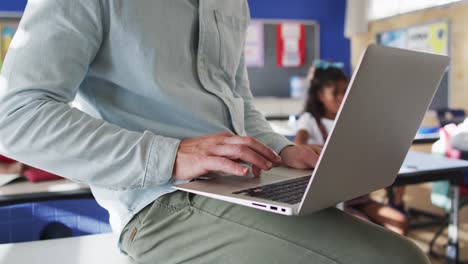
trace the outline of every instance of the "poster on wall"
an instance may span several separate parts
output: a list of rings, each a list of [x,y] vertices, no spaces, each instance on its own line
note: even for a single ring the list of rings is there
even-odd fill
[[[431,24],[408,28],[407,33],[407,45],[408,49],[437,54],[442,55],[448,55],[448,45],[449,47],[448,38],[448,33],[449,27],[447,22],[440,22]]]
[[[381,34],[380,37],[379,44],[386,46],[398,48],[405,48],[406,46],[407,39],[406,30],[396,30],[394,31],[386,32]]]
[[[247,67],[264,67],[264,27],[263,23],[259,22],[251,22],[247,30],[247,33],[245,47],[245,62]]]
[[[0,21],[0,70],[7,52],[12,40],[17,28],[17,24],[13,23],[1,23]]]
[[[415,25],[410,27],[381,33],[377,35],[377,43],[386,46],[401,48],[434,54],[450,56],[450,20],[443,20],[419,25]],[[430,107],[432,110],[449,108],[450,96],[450,69],[444,75],[439,86],[438,90]]]
[[[305,28],[304,24],[298,23],[282,23],[277,25],[277,63],[279,67],[299,67],[304,65],[305,61],[306,54],[305,35]]]
[[[415,26],[404,29],[400,29],[381,33],[378,37],[378,43],[382,45],[413,50],[417,51],[443,55],[449,55],[449,21],[442,21],[433,23]]]

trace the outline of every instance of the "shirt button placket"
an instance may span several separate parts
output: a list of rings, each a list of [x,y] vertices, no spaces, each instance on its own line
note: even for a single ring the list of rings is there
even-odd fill
[[[228,107],[231,119],[232,125],[237,134],[241,134],[242,133],[242,129],[238,126],[240,126],[238,115],[234,104],[231,98],[226,98],[225,100],[226,104]]]
[[[206,67],[205,63],[203,59],[200,59],[199,61],[199,65],[200,69],[205,70],[206,68]]]

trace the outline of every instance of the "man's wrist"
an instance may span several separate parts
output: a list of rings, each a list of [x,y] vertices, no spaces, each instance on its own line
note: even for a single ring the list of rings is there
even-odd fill
[[[278,134],[274,132],[269,132],[260,135],[256,135],[255,138],[269,147],[276,153],[279,155],[279,154],[285,147],[290,146],[295,144],[283,136]]]
[[[290,144],[292,145],[288,145],[286,146],[282,149],[281,150],[278,154],[280,157],[284,152],[284,150],[288,149],[288,148],[296,146],[295,144]]]

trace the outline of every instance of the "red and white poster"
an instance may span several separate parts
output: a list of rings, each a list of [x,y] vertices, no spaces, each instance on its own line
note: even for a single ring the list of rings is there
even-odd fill
[[[283,67],[299,67],[304,65],[305,61],[306,50],[305,43],[305,28],[304,24],[296,23],[281,23],[283,24],[278,24],[276,29],[277,33],[277,62],[278,66]]]
[[[251,22],[248,28],[247,33],[245,48],[245,62],[248,67],[264,67],[264,27],[263,23],[259,22]]]

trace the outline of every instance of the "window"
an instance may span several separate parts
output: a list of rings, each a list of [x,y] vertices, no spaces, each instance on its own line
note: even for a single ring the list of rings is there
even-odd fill
[[[369,20],[375,20],[397,15],[424,9],[461,1],[462,0],[369,0],[370,5],[369,12]]]

